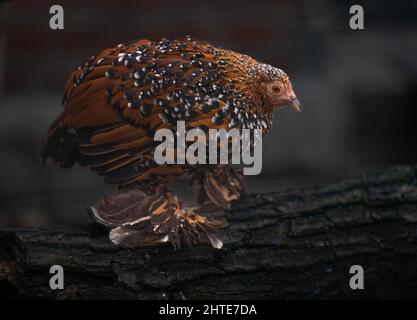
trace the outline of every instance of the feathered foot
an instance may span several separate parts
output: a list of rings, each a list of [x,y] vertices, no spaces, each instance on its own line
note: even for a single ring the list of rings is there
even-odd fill
[[[213,203],[217,208],[230,209],[232,202],[238,200],[245,195],[245,186],[242,172],[228,165],[220,165],[218,166],[213,166],[208,169],[204,168],[202,169],[198,168],[194,173],[192,182],[200,185],[198,200],[201,205],[208,206]]]
[[[197,244],[210,244],[215,248],[220,249],[223,244],[216,235],[216,227],[205,218],[191,209],[183,208],[177,197],[165,188],[161,187],[157,189],[147,192],[137,188],[121,191],[114,195],[106,197],[91,208],[92,217],[98,222],[111,228],[109,235],[110,240],[117,245],[130,248],[137,247],[151,246],[170,241],[176,248],[184,244],[189,246]]]

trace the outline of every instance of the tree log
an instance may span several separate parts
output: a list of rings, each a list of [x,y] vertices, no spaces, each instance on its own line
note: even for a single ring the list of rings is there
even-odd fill
[[[225,245],[221,250],[203,246],[175,250],[169,245],[131,250],[117,248],[107,239],[107,231],[96,225],[54,227],[49,228],[0,231],[0,296],[60,299],[263,299],[320,298],[417,298],[417,165],[391,168],[355,179],[317,188],[251,195],[238,203],[227,213],[229,226],[223,238]],[[65,273],[63,290],[51,290],[49,286],[51,265],[61,265]],[[361,265],[364,271],[364,289],[352,290],[348,284],[352,276],[349,272],[352,265]]]

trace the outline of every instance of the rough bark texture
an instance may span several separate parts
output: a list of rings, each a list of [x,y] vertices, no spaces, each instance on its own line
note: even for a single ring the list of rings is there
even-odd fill
[[[169,246],[151,249],[121,250],[110,243],[104,230],[95,225],[19,230],[0,232],[0,295],[66,299],[86,298],[129,299],[198,299],[347,298],[417,298],[417,166],[393,168],[353,180],[318,188],[250,196],[234,206],[228,215],[230,227],[224,238],[226,246],[221,250],[204,247],[187,248],[175,251]],[[52,291],[49,287],[49,268],[57,263],[65,269],[65,289]],[[362,265],[365,272],[365,290],[351,290],[349,268],[356,264]]]

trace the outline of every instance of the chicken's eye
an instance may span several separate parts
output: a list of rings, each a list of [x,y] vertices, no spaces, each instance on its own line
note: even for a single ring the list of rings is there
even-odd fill
[[[280,87],[278,85],[274,85],[273,87],[272,85],[272,91],[275,93],[279,93],[280,91]]]

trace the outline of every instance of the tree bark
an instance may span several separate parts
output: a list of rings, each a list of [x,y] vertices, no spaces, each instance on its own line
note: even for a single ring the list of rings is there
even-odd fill
[[[156,248],[129,250],[117,248],[108,240],[106,231],[97,225],[72,226],[4,231],[0,232],[0,295],[36,298],[71,299],[255,299],[328,298],[417,298],[417,165],[392,168],[355,179],[317,188],[274,193],[251,195],[235,205],[228,213],[229,227],[223,238],[225,246],[220,250],[202,246],[175,250],[169,244]],[[65,273],[63,290],[51,290],[49,286],[51,265],[61,265]],[[352,276],[349,272],[351,265],[361,265],[364,271],[364,289],[352,290],[348,284]]]

